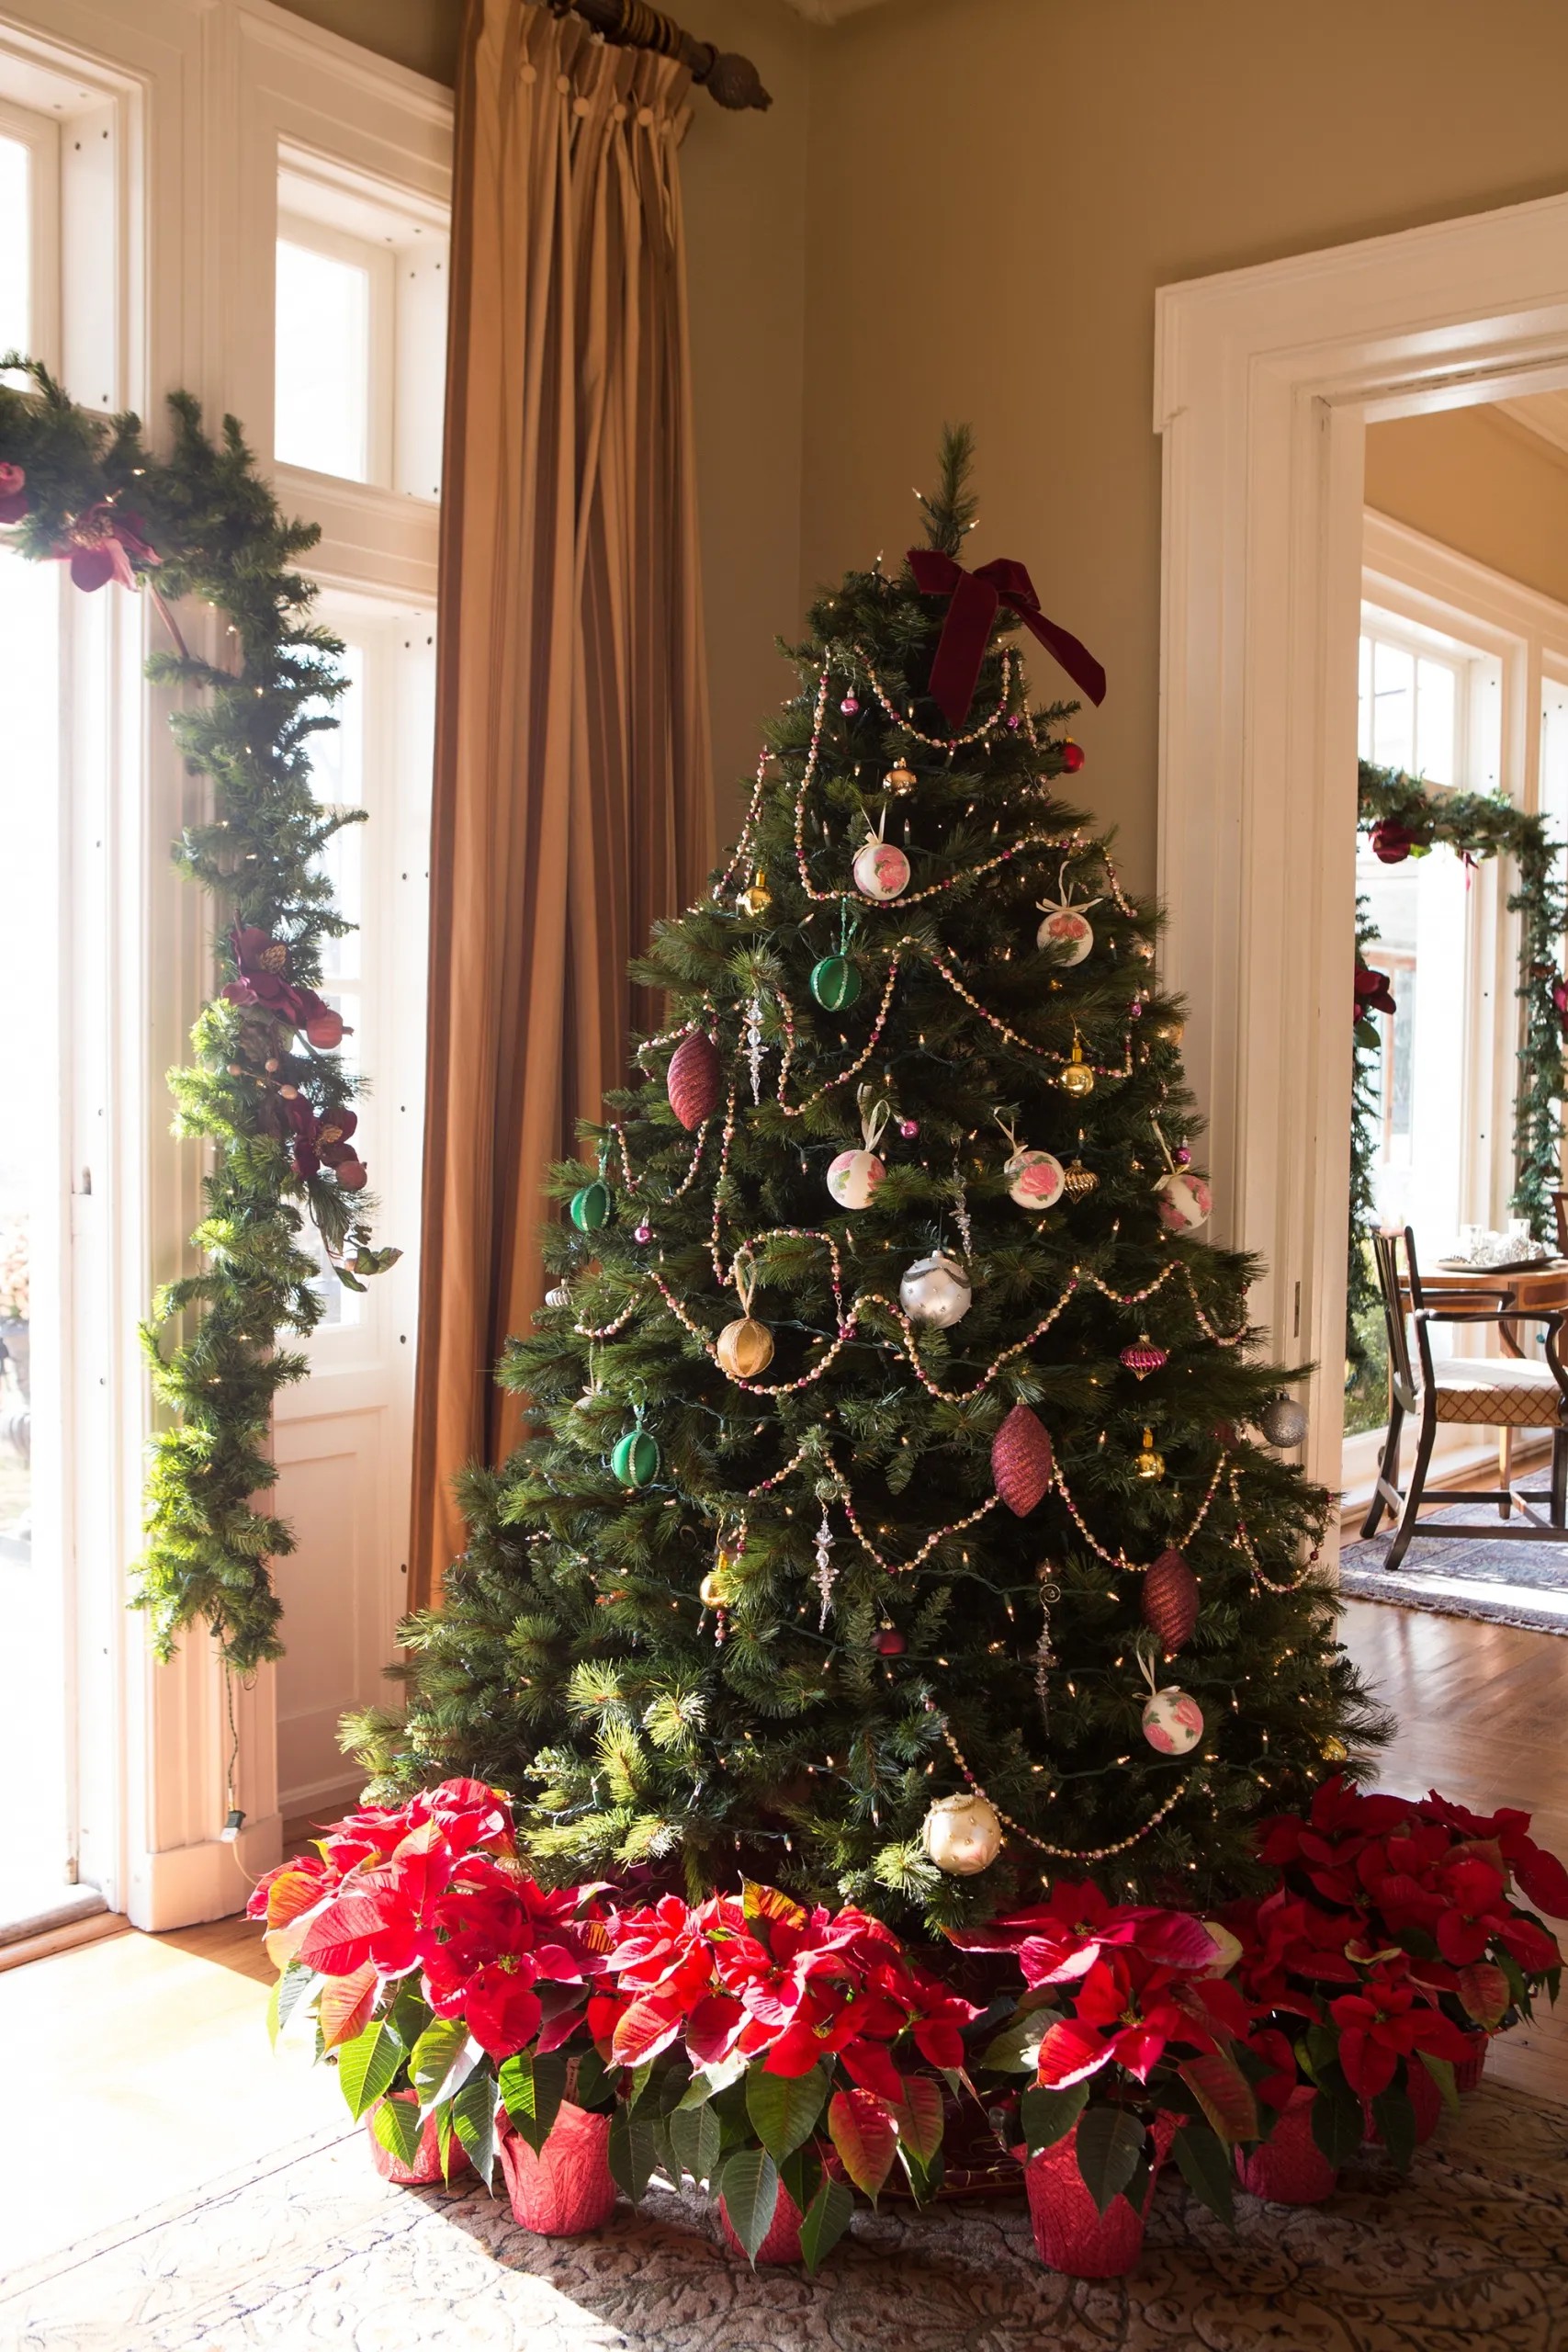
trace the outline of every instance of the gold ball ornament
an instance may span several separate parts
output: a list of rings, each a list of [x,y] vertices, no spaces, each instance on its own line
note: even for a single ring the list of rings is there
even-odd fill
[[[752,882],[738,895],[737,903],[739,911],[750,917],[761,917],[772,904],[772,895],[767,887],[763,870],[759,867],[755,873]]]
[[[1162,1480],[1165,1474],[1165,1459],[1154,1447],[1152,1430],[1146,1426],[1143,1432],[1142,1447],[1134,1459],[1134,1466],[1136,1476],[1142,1480],[1152,1483]]]
[[[884,776],[885,787],[891,793],[899,797],[907,796],[915,789],[918,780],[916,774],[901,758]]]
[[[765,1324],[749,1316],[731,1322],[720,1332],[716,1346],[716,1355],[721,1368],[732,1381],[750,1381],[767,1368],[774,1353],[773,1337]]]
[[[934,1802],[927,1813],[921,1829],[921,1844],[930,1860],[946,1875],[976,1876],[989,1867],[999,1853],[1003,1840],[1001,1821],[991,1804],[977,1792],[967,1792]]]
[[[1084,1099],[1095,1090],[1095,1073],[1084,1059],[1081,1041],[1075,1036],[1069,1058],[1059,1074],[1058,1083],[1071,1097]]]
[[[716,1610],[731,1606],[734,1597],[732,1562],[728,1555],[721,1552],[715,1566],[704,1577],[699,1588],[699,1598],[705,1608]]]
[[[1325,1762],[1337,1765],[1348,1761],[1350,1750],[1345,1741],[1337,1735],[1329,1735],[1321,1744],[1320,1754]]]

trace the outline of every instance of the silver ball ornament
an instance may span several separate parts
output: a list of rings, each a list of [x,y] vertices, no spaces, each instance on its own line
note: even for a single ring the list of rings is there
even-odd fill
[[[940,1251],[913,1264],[905,1273],[900,1283],[900,1301],[910,1320],[947,1329],[961,1320],[972,1305],[972,1287],[961,1265],[948,1254]]]
[[[1272,1400],[1260,1413],[1258,1425],[1269,1444],[1283,1449],[1298,1446],[1305,1437],[1308,1424],[1305,1411],[1294,1398],[1283,1397]]]

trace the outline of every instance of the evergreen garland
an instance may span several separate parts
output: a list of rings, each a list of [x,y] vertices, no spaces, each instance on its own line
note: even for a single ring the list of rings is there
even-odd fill
[[[134,414],[100,419],[74,404],[42,367],[10,353],[0,370],[27,375],[29,390],[0,385],[0,519],[24,557],[68,561],[77,586],[145,585],[175,644],[147,661],[150,680],[190,695],[170,722],[189,770],[211,780],[211,821],[187,830],[173,849],[180,870],[212,892],[222,911],[216,946],[220,985],[194,1025],[192,1063],[170,1073],[177,1134],[215,1147],[195,1243],[203,1270],[159,1289],[143,1336],[155,1392],[175,1418],[153,1437],[147,1491],[147,1548],[135,1571],[134,1605],[149,1612],[157,1656],[167,1658],[181,1630],[205,1618],[228,1664],[243,1673],[282,1652],[268,1560],[293,1548],[288,1525],[254,1503],[276,1479],[267,1447],[275,1395],[310,1367],[279,1336],[310,1333],[322,1316],[318,1260],[301,1244],[310,1222],[341,1283],[356,1290],[400,1254],[371,1248],[364,1170],[351,1146],[356,1083],[333,1047],[343,1025],[319,998],[322,944],[354,928],[336,911],[321,858],[333,835],[366,812],[323,809],[311,794],[310,747],[344,689],[338,639],[308,617],[316,589],[293,567],[319,537],[319,526],[285,519],[231,417],[215,444],[188,394],[171,395],[173,443],[166,459],[152,452]],[[231,667],[189,653],[169,607],[181,598],[213,605],[227,626]]]
[[[1383,822],[1398,827],[1417,856],[1441,842],[1470,861],[1506,854],[1516,861],[1517,883],[1506,901],[1507,911],[1522,917],[1517,1000],[1522,1007],[1515,1099],[1515,1177],[1509,1208],[1527,1220],[1536,1239],[1556,1242],[1551,1193],[1560,1181],[1563,1066],[1562,938],[1568,927],[1568,885],[1563,880],[1561,846],[1551,839],[1544,818],[1520,811],[1501,796],[1431,789],[1409,775],[1363,761],[1359,763],[1359,830],[1369,832]],[[1347,1349],[1352,1377],[1365,1355],[1357,1337],[1358,1317],[1377,1297],[1361,1242],[1373,1219],[1372,1170],[1376,1148],[1373,1072],[1382,1046],[1377,1035],[1357,1039],[1354,1058]],[[1376,936],[1358,901],[1357,946],[1362,952]]]

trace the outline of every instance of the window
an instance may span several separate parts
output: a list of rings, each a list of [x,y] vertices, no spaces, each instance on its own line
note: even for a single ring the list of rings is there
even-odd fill
[[[429,500],[438,497],[444,377],[447,242],[441,215],[376,182],[288,155],[279,170],[276,288],[274,448],[277,463]]]

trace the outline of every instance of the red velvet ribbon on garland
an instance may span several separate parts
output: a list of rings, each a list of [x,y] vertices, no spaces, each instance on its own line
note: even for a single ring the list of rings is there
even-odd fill
[[[967,718],[992,624],[999,606],[1007,606],[1054,657],[1083,694],[1098,707],[1106,692],[1105,671],[1077,639],[1043,615],[1027,569],[1012,559],[997,559],[970,573],[952,556],[931,548],[910,548],[907,557],[918,588],[925,594],[949,594],[952,598],[930,677],[929,691],[955,729]]]

